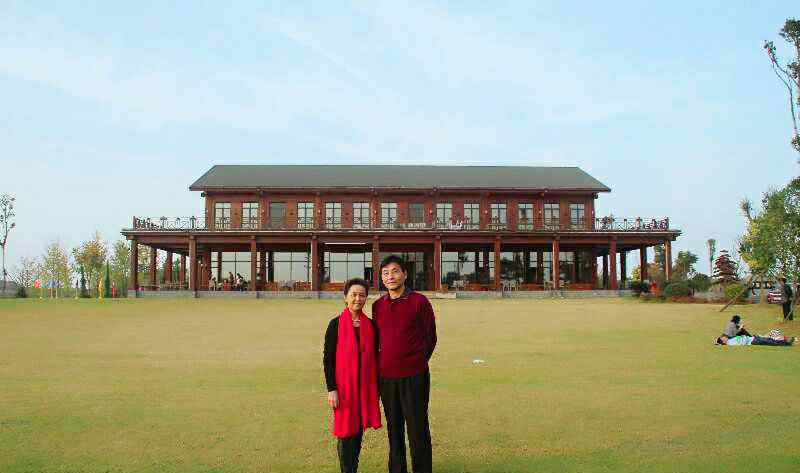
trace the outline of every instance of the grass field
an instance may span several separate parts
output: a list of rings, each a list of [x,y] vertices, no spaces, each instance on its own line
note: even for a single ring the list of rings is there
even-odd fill
[[[432,362],[431,422],[435,472],[760,471],[799,471],[800,462],[800,347],[714,347],[713,340],[734,313],[740,313],[749,329],[762,333],[777,325],[778,307],[739,306],[719,314],[719,306],[642,303],[631,300],[567,301],[434,301],[440,341]],[[323,328],[342,305],[334,301],[160,301],[156,300],[76,301],[0,300],[0,472],[107,472],[336,472],[337,464],[321,368]],[[384,429],[366,434],[360,472],[386,472],[386,435]],[[781,326],[789,335],[800,331],[796,322]]]

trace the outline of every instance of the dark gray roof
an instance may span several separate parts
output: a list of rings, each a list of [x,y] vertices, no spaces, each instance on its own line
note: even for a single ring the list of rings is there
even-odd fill
[[[484,166],[432,166],[410,165],[215,165],[190,186],[190,190],[210,190],[216,188],[340,188],[344,187],[353,188],[487,188],[496,189],[503,188],[547,190],[583,190],[599,192],[610,192],[609,188],[579,168],[575,167]]]

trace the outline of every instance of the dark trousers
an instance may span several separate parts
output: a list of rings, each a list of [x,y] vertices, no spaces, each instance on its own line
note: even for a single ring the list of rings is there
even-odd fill
[[[793,320],[793,314],[790,315],[791,309],[791,302],[785,302],[782,304],[784,320]]]
[[[361,431],[354,436],[346,438],[338,438],[337,449],[339,458],[341,473],[356,473],[358,469],[359,457],[362,445],[363,431]]]
[[[753,339],[752,345],[756,345],[779,346],[789,346],[792,344],[788,341],[771,339],[766,337],[755,336],[754,341]]]
[[[410,447],[413,473],[432,473],[432,456],[431,439],[429,427],[428,412],[430,389],[430,373],[427,371],[421,374],[399,379],[381,379],[379,383],[380,394],[386,418],[389,447],[389,456],[388,469],[389,473],[408,473],[406,457],[405,440],[405,427],[407,427]]]

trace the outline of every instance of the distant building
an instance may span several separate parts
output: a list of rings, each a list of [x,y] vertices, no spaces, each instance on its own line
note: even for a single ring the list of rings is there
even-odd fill
[[[419,290],[540,290],[563,287],[568,290],[618,289],[618,271],[625,280],[625,253],[638,250],[646,278],[646,247],[664,244],[669,259],[671,244],[682,232],[670,227],[669,218],[634,218],[595,216],[595,199],[611,189],[576,167],[300,165],[219,165],[214,166],[189,187],[205,199],[205,215],[197,217],[133,217],[132,226],[121,231],[131,242],[131,287],[149,290],[170,289],[208,290],[211,277],[219,281],[241,273],[251,290],[338,291],[349,277],[364,277],[379,288],[378,265],[381,258],[390,253],[401,255],[407,262],[410,286]],[[153,263],[144,282],[138,280],[138,244],[165,252],[168,263],[164,281],[157,281]],[[173,275],[172,256],[180,256],[180,271]],[[598,282],[598,258],[602,258],[603,276]]]

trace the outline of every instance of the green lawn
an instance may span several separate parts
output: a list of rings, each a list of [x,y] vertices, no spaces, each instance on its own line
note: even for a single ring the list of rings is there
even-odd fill
[[[733,307],[720,315],[719,306],[642,303],[632,300],[566,301],[434,301],[440,341],[432,362],[431,424],[436,472],[617,472],[799,471],[800,460],[800,347],[714,347],[713,340],[734,313],[741,313],[749,329],[762,333],[777,325],[779,307]],[[162,301],[156,300],[78,301],[0,300],[0,471],[107,472],[226,472],[230,471],[333,472],[338,470],[321,368],[322,335],[330,317],[341,310],[339,301]],[[384,429],[366,434],[360,472],[386,472],[386,433]],[[782,327],[790,335],[800,331],[797,322]]]

